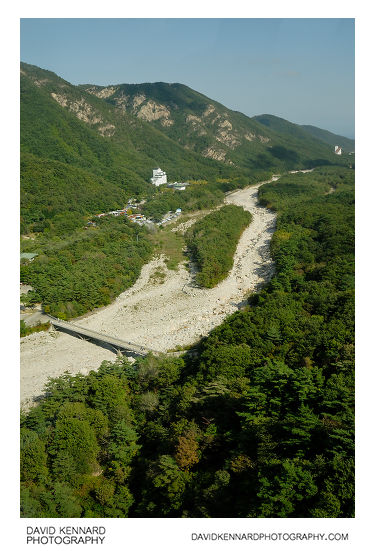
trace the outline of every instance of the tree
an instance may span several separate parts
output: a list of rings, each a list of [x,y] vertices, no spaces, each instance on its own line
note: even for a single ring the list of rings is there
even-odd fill
[[[136,431],[123,420],[120,420],[112,429],[108,446],[109,466],[109,471],[114,478],[121,484],[123,484],[130,474],[130,465],[135,457],[138,453],[141,447],[137,442],[138,440],[138,435]]]
[[[147,474],[147,479],[150,486],[143,500],[143,505],[148,513],[153,515],[158,512],[165,516],[175,516],[182,506],[185,487],[189,479],[188,475],[179,469],[177,464],[174,458],[168,455],[163,455],[157,461],[152,463],[149,468]]]
[[[199,462],[199,446],[197,441],[196,436],[192,431],[188,431],[184,436],[178,436],[178,443],[175,456],[176,461],[178,465],[182,470],[189,471],[191,467]]]
[[[20,457],[21,463],[20,467],[21,481],[32,481],[38,483],[45,484],[48,478],[47,455],[44,442],[39,437],[37,433],[26,428],[21,428],[21,453]]]
[[[97,460],[97,456],[99,452],[99,447],[94,430],[90,425],[87,420],[82,420],[75,418],[70,418],[66,419],[57,419],[53,440],[51,446],[51,453],[54,457],[53,464],[53,470],[57,479],[63,481],[71,482],[72,471],[74,471],[74,480],[77,481],[77,477],[82,474],[90,473],[98,468]]]
[[[297,460],[287,460],[283,462],[273,462],[267,467],[262,469],[262,473],[259,479],[260,488],[257,494],[259,501],[258,515],[265,518],[276,517],[288,517],[293,514],[299,517],[306,517],[308,499],[318,494],[318,489],[311,473],[308,469],[308,462],[301,462]]]

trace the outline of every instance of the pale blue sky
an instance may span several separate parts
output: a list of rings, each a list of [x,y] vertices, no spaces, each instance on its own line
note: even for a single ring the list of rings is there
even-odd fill
[[[94,83],[99,85],[163,81],[183,83],[232,109],[240,111],[249,116],[266,113],[274,114],[299,124],[311,124],[348,137],[354,137],[354,19],[104,19],[21,19],[21,60],[52,71],[73,84]]]

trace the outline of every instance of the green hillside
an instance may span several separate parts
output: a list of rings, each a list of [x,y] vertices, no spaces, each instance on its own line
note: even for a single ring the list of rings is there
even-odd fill
[[[278,170],[314,166],[327,162],[335,164],[339,162],[330,147],[325,142],[315,138],[308,132],[299,129],[298,125],[288,124],[296,129],[292,133],[289,128],[268,126],[256,117],[250,118],[241,113],[230,110],[217,102],[181,84],[159,83],[110,85],[106,87],[84,84],[80,88],[114,106],[123,113],[128,113],[148,122],[156,128],[189,150],[194,151],[205,157],[219,160],[224,164],[240,167],[247,172],[267,167],[274,167]]]
[[[22,183],[21,206],[21,233],[49,231],[53,230],[58,234],[83,226],[86,217],[93,214],[109,211],[124,205],[131,189],[119,186],[112,182],[89,171],[63,162],[39,158],[29,153],[23,153],[21,157],[21,175]],[[144,184],[140,181],[140,190]]]
[[[118,109],[92,94],[87,93],[83,88],[71,85],[53,73],[22,63],[21,68],[21,148],[38,156],[78,165],[117,181],[122,174],[130,179],[139,178],[148,183],[153,169],[161,164],[172,180],[205,177],[212,177],[219,172],[232,175],[241,171],[195,154],[174,141],[151,125],[128,113]]]
[[[340,145],[346,153],[353,152],[355,149],[355,140],[347,138],[319,128],[314,126],[308,125],[302,125],[302,128],[313,135],[315,137],[324,142],[333,146]]]
[[[305,125],[300,125],[292,123],[282,118],[268,114],[264,114],[253,117],[254,121],[255,120],[266,128],[282,134],[286,137],[297,139],[304,143],[306,148],[307,147],[314,149],[318,140],[321,144],[333,146],[336,145],[341,145],[347,153],[354,150],[354,141],[313,126]],[[333,154],[334,148],[330,146],[329,151],[332,156]],[[336,158],[333,164],[340,163],[335,155]],[[345,161],[347,161],[347,157],[344,155]]]
[[[250,118],[231,110],[184,85],[160,83],[100,87],[93,85],[74,86],[51,72],[21,63],[21,184],[23,232],[36,231],[45,228],[56,215],[66,208],[85,216],[112,206],[121,207],[125,199],[135,195],[149,198],[156,192],[149,182],[153,167],[160,166],[167,172],[170,181],[206,180],[213,185],[220,178],[229,179],[238,187],[264,178],[275,172],[324,164],[345,164],[347,159],[336,157],[327,143],[314,137],[302,128],[277,118],[268,116]],[[57,205],[59,190],[65,190],[60,210]],[[46,160],[60,163],[58,170],[56,165],[46,164]]]
[[[23,231],[41,231],[29,225],[36,222],[55,217],[59,191],[63,190],[62,209],[66,207],[82,214],[92,214],[103,209],[107,205],[121,206],[126,198],[139,195],[147,197],[152,195],[155,189],[149,182],[154,167],[161,165],[171,180],[206,179],[214,182],[218,176],[237,178],[243,175],[242,171],[188,151],[147,123],[117,109],[92,95],[68,83],[54,74],[26,64],[21,64],[21,182],[22,214],[24,218]]]
[[[21,63],[21,234],[37,234],[37,240],[22,240],[22,251],[38,252],[39,256],[30,267],[23,267],[23,279],[34,287],[36,294],[30,299],[72,317],[97,305],[107,303],[108,296],[113,297],[113,290],[107,280],[97,279],[100,290],[92,287],[90,296],[76,295],[74,289],[75,267],[85,248],[71,258],[70,251],[76,242],[85,243],[88,235],[86,221],[93,215],[123,207],[130,197],[144,198],[143,213],[160,220],[167,211],[181,208],[185,211],[211,208],[223,200],[224,192],[269,178],[272,173],[322,164],[347,163],[344,155],[341,159],[332,153],[332,148],[296,125],[275,117],[250,118],[229,109],[184,85],[162,83],[100,87],[90,85],[74,86],[51,72]],[[156,189],[149,181],[152,171],[157,165],[167,172],[169,181],[178,180],[196,182],[183,193],[169,189]],[[130,262],[128,268],[119,265],[108,281],[116,278],[116,294],[125,289],[139,268],[132,270]],[[65,268],[60,274],[67,286],[62,295],[55,284],[56,275],[43,279],[52,264],[54,268],[60,264]],[[93,255],[111,239],[103,228],[96,228],[101,239],[91,239],[89,247]],[[86,266],[96,280],[95,262]],[[109,246],[107,256],[115,255]]]
[[[278,211],[277,228],[272,240],[272,254],[278,268],[269,285],[258,294],[252,296],[248,307],[232,315],[200,342],[193,353],[180,357],[148,356],[130,364],[125,357],[112,363],[106,362],[86,376],[66,374],[47,383],[45,396],[21,420],[21,518],[67,518],[278,518],[354,518],[354,292],[354,170],[326,167],[307,174],[294,174],[262,187],[261,200]],[[327,193],[334,184],[334,193]]]

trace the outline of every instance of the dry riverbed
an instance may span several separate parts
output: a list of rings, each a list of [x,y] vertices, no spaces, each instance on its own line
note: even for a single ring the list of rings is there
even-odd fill
[[[110,305],[80,319],[78,324],[109,335],[163,352],[191,344],[207,334],[244,303],[249,293],[256,291],[271,278],[274,268],[270,255],[270,241],[275,228],[276,214],[257,204],[258,185],[234,192],[226,197],[225,202],[241,206],[252,213],[252,221],[242,234],[235,254],[233,267],[228,277],[213,289],[201,289],[195,286],[193,277],[182,263],[176,271],[167,270],[163,257],[155,258],[143,267],[140,276],[134,285],[122,294]],[[103,360],[115,360],[115,355],[108,350],[66,334],[52,330],[48,332],[36,333],[21,339],[21,402],[25,408],[29,407],[33,399],[43,393],[43,388],[49,377],[57,377],[65,372],[87,374],[90,370],[98,368]],[[165,273],[164,277],[154,278],[161,272]]]

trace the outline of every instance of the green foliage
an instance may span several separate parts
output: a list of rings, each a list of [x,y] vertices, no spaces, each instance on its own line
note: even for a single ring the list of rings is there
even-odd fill
[[[263,477],[261,472],[259,483],[261,486],[257,495],[261,503],[259,512],[259,516],[264,517],[290,517],[298,507],[298,502],[307,501],[318,494],[318,488],[314,482],[311,472],[306,467],[309,465],[303,462],[288,460],[283,462],[275,462],[269,466]]]
[[[264,290],[251,297],[248,307],[230,316],[190,353],[178,358],[150,355],[130,365],[125,359],[103,363],[99,370],[86,376],[66,374],[47,383],[45,397],[21,419],[21,515],[26,518],[73,517],[193,517],[280,518],[333,517],[346,518],[354,516],[354,373],[354,290],[354,171],[332,166],[315,169],[313,173],[288,175],[260,188],[260,201],[278,211],[277,228],[272,241],[272,253],[277,272]],[[68,317],[107,301],[130,284],[152,249],[141,231],[138,244],[132,228],[121,220],[105,220],[92,230],[72,232],[68,216],[64,235],[44,235],[31,244],[38,254],[34,261],[22,267],[22,281],[33,284],[35,301],[41,297],[45,306]],[[110,146],[101,151],[94,128],[87,128],[50,99],[57,76],[28,69],[33,78],[49,78],[45,89],[29,82],[25,93],[29,93],[46,131],[46,158],[83,169],[83,160],[92,162],[97,177],[108,178],[102,165],[111,166]],[[294,148],[296,136],[278,144],[275,150],[257,149],[257,165],[272,157],[277,166],[303,161],[305,153]],[[160,153],[173,164],[173,141],[154,129],[148,134],[153,152],[160,137]],[[31,154],[42,158],[41,125],[34,134],[30,123],[24,148]],[[132,119],[135,142],[129,141],[128,155],[136,142],[140,147],[142,130],[148,133],[146,124]],[[100,99],[87,94],[83,97],[105,117],[113,116]],[[77,140],[69,149],[69,140],[74,124],[84,135],[80,161]],[[212,181],[212,173],[205,174],[191,163],[191,178]],[[207,106],[204,98],[190,96],[192,113]],[[234,175],[228,167],[228,174],[221,174],[218,186],[226,186]],[[231,233],[231,225],[216,221],[212,226],[214,236],[217,228]],[[125,144],[125,128],[112,142]],[[55,142],[51,141],[54,127],[47,120],[56,116]],[[210,183],[190,187],[209,190]],[[187,101],[183,89],[178,101]],[[207,163],[207,172],[219,165]],[[210,219],[206,217],[204,226],[208,231]],[[298,161],[291,159],[297,150]]]
[[[21,428],[21,453],[20,457],[21,463],[20,469],[21,477],[21,481],[25,481],[45,483],[48,477],[47,458],[44,442],[39,437],[37,433],[27,428]]]
[[[137,443],[138,437],[136,431],[123,420],[122,420],[115,424],[111,432],[111,443],[108,448],[108,452],[114,460],[119,463],[124,467],[130,464],[134,456],[137,454],[140,447]]]
[[[204,287],[213,287],[227,276],[233,264],[233,257],[241,234],[245,228],[251,221],[251,216],[249,212],[235,205],[227,205],[216,211],[215,211],[200,220],[190,228],[186,235],[186,241],[195,261],[197,262],[199,271],[196,277],[198,283]]]
[[[242,168],[249,176],[255,170],[275,168],[274,169],[300,168],[330,162],[336,164],[340,162],[331,147],[327,145],[326,135],[315,137],[300,125],[293,124],[276,117],[265,115],[250,118],[238,112],[229,110],[221,104],[186,86],[178,83],[169,84],[159,83],[127,84],[116,86],[114,92],[104,101],[113,106],[121,105],[121,109],[127,109],[130,114],[136,111],[133,101],[141,95],[165,108],[169,113],[169,125],[163,117],[149,123],[164,135],[184,146],[186,151],[207,155],[209,151],[218,152],[225,155],[226,170],[230,163]],[[81,86],[82,90],[94,90],[97,94],[102,88],[97,86]],[[125,95],[128,99],[127,103],[122,102]],[[202,175],[195,178],[201,179]]]
[[[106,516],[125,517],[134,500],[125,483],[131,471],[131,464],[139,451],[138,436],[132,425],[126,381],[130,366],[125,359],[113,365],[104,362],[98,372],[91,372],[88,377],[65,375],[48,383],[46,399],[23,417],[21,432],[21,515],[25,517],[53,517]]]
[[[167,189],[163,192],[159,192],[144,205],[142,210],[147,217],[153,218],[159,222],[167,212],[174,211],[179,208],[184,212],[194,211],[212,208],[222,202],[224,198],[224,194],[221,188],[222,184],[216,183],[212,183],[207,185],[195,185],[190,186],[184,191],[178,191],[171,189]]]
[[[150,488],[143,499],[145,509],[149,516],[176,516],[177,511],[179,511],[182,505],[185,486],[188,479],[188,475],[179,469],[177,464],[173,457],[166,455],[162,455],[158,460],[151,464],[147,474],[147,477],[150,482]]]
[[[128,192],[122,187],[91,173],[87,170],[64,164],[57,160],[41,159],[29,153],[21,153],[21,181],[22,185],[21,202],[21,220],[23,233],[36,232],[42,232],[54,235],[65,235],[85,225],[86,218],[102,212],[107,212],[124,206],[128,197]]]
[[[67,319],[81,315],[91,309],[108,304],[119,294],[134,283],[144,262],[149,258],[152,249],[145,230],[117,218],[101,219],[97,227],[91,230],[78,232],[69,239],[58,239],[52,243],[40,242],[42,252],[34,261],[21,267],[21,278],[35,289],[33,301],[41,301],[46,312],[58,317]]]
[[[24,320],[20,320],[20,337],[23,337],[36,332],[49,330],[50,326],[50,322],[44,323],[39,322],[39,323],[34,326],[26,326],[26,324]]]
[[[78,474],[92,473],[97,467],[97,456],[99,452],[99,448],[94,430],[87,420],[82,420],[75,417],[58,419],[56,422],[53,440],[51,444],[51,452],[53,459],[52,470],[57,480],[69,482]]]
[[[50,492],[41,487],[33,486],[21,486],[21,517],[26,518],[44,517],[49,518],[75,518],[81,516],[82,509],[79,503],[79,499],[75,494],[72,488],[65,484],[56,481]]]

